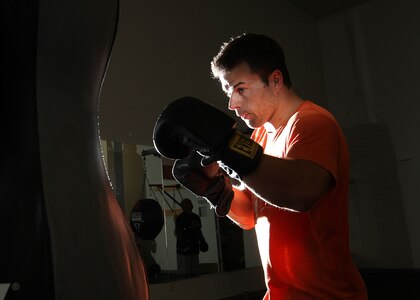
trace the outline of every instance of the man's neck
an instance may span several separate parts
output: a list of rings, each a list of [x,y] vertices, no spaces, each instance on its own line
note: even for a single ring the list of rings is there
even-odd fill
[[[264,126],[267,132],[271,132],[275,131],[281,127],[285,125],[292,115],[297,111],[298,107],[302,104],[303,100],[291,89],[286,89],[281,93],[279,95],[278,102],[279,104],[270,121],[264,124]]]

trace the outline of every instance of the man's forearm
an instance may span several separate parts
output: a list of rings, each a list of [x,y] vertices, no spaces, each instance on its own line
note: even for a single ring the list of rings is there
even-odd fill
[[[244,177],[243,182],[248,189],[260,198],[270,204],[279,207],[286,208],[298,211],[304,211],[310,209],[318,200],[334,184],[334,180],[332,176],[327,170],[312,162],[303,160],[290,160],[264,155],[260,163],[254,172]]]
[[[239,226],[244,229],[251,229],[255,226],[255,222],[254,211],[252,201],[249,197],[249,195],[244,191],[234,188],[234,196],[233,200],[231,204],[230,210],[227,216],[235,223]]]

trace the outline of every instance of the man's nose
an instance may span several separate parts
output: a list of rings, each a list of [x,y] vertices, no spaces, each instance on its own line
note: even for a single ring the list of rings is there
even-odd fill
[[[234,93],[230,96],[229,100],[228,109],[231,110],[237,110],[235,109],[239,108],[239,102],[237,98]]]

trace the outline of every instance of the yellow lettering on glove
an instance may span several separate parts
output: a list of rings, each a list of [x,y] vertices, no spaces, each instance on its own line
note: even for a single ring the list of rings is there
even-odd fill
[[[252,140],[236,131],[235,134],[229,143],[229,149],[239,154],[251,158],[249,159],[253,159],[259,148],[259,144],[258,144]]]

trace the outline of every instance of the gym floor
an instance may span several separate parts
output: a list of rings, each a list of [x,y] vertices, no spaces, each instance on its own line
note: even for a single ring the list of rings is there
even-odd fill
[[[370,269],[368,270],[361,270],[361,273],[367,287],[369,298],[369,300],[405,299],[420,299],[420,270],[407,270],[403,269],[399,270],[377,269]],[[261,300],[265,294],[265,290],[260,291],[255,291],[224,298],[217,300]],[[175,272],[173,273],[162,273],[150,279],[150,283],[161,283],[186,279]]]
[[[420,299],[420,270],[362,270],[360,271],[367,287],[369,300],[382,300],[405,299],[409,300],[414,299]],[[220,299],[218,300],[260,300],[263,298],[265,291],[255,291],[257,292],[247,293],[231,297]]]

